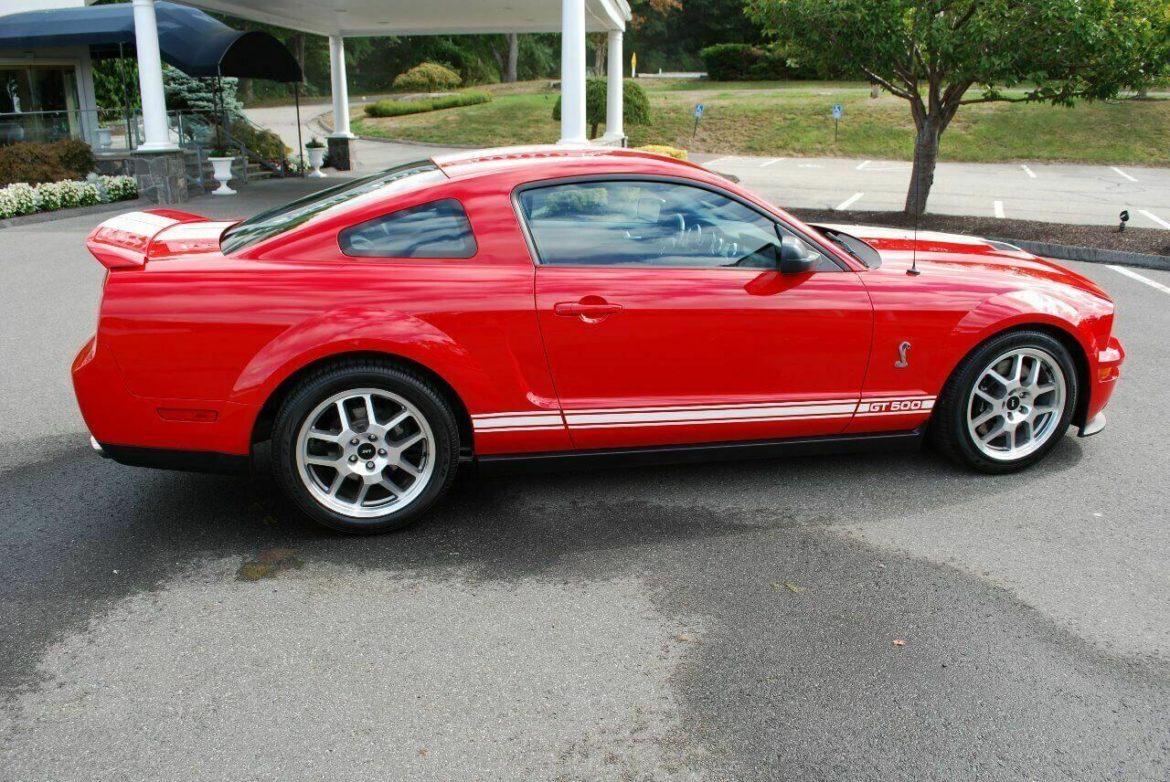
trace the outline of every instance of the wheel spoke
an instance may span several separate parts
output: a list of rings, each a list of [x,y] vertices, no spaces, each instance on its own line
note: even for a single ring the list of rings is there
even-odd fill
[[[365,500],[371,486],[372,485],[363,481],[361,486],[355,499],[354,504],[360,507]]]
[[[1040,359],[1033,357],[1031,365],[1026,377],[1022,382],[1025,387],[1034,388],[1038,385],[1040,373],[1042,368],[1042,363]]]
[[[400,496],[404,493],[404,490],[391,480],[383,476],[382,480],[377,484],[391,493],[396,498]]]
[[[367,419],[367,426],[376,425],[377,421],[371,394],[365,394],[363,397]]]
[[[332,497],[336,496],[337,492],[345,481],[346,475],[340,470],[338,470],[333,480],[327,490],[327,494]]]
[[[403,458],[396,466],[416,479],[421,473],[421,469],[411,464]]]
[[[978,438],[985,445],[987,445],[999,438],[1008,433],[1009,431],[1005,423],[1002,420],[999,425],[992,428]]]
[[[342,431],[347,431],[352,430],[352,423],[350,420],[349,415],[345,407],[344,402],[346,400],[338,400],[336,403],[336,407],[340,418]]]
[[[998,405],[1001,400],[995,397],[978,387],[976,387],[974,391],[975,395],[992,405]]]
[[[1023,355],[1016,353],[1013,359],[1011,380],[1018,385],[1021,381],[1023,369]]]
[[[308,433],[308,439],[337,444],[341,442],[346,432],[335,433],[317,429],[311,429]]]
[[[1011,387],[1012,381],[1008,378],[1002,375],[993,367],[987,370],[986,377],[988,377],[1000,385],[1005,389],[1005,393]]]
[[[394,447],[402,451],[406,450],[420,441],[425,440],[425,435],[421,432],[417,432],[399,443],[393,443]]]
[[[323,466],[337,468],[340,455],[336,456],[314,455],[306,455],[304,458],[305,463],[310,465]]]
[[[1002,416],[1002,412],[995,409],[989,409],[971,421],[971,425],[976,428],[991,420]]]
[[[395,428],[411,418],[412,414],[408,411],[403,411],[394,417],[386,426],[387,431],[393,430]]]

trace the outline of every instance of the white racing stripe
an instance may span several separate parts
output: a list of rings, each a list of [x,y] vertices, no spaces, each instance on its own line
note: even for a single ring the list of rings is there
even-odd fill
[[[560,429],[566,426],[575,429],[591,429],[777,422],[781,421],[843,419],[866,417],[928,415],[932,409],[936,398],[931,395],[869,397],[862,399],[837,399],[794,402],[617,408],[584,409],[565,412],[564,417],[556,411],[522,411],[473,415],[474,429],[479,433],[521,432]]]
[[[1138,273],[1128,268],[1114,265],[1107,266],[1114,271],[1128,277],[1143,283],[1166,294],[1170,294],[1170,287]]]

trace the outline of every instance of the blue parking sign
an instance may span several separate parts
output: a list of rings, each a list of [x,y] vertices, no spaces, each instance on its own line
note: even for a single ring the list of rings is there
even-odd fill
[[[702,117],[704,112],[704,104],[700,104],[695,105],[694,112],[694,116],[697,120]]]
[[[832,108],[832,117],[836,120],[840,120],[843,115],[843,104],[834,104]]]

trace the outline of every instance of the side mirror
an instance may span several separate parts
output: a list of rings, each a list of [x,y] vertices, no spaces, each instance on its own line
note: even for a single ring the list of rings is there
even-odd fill
[[[800,274],[812,271],[817,261],[817,254],[802,241],[794,236],[782,234],[780,238],[779,261],[779,271],[783,274]]]

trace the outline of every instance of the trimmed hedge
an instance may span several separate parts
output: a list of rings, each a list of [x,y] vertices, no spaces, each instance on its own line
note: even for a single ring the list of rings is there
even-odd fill
[[[651,111],[649,99],[642,87],[632,80],[623,80],[623,124],[628,125],[647,125],[651,123]],[[607,80],[600,78],[587,79],[586,88],[586,120],[590,127],[590,138],[596,138],[599,126],[605,122],[607,110]],[[561,96],[553,106],[552,118],[558,122],[561,117]]]
[[[376,118],[400,116],[480,104],[491,101],[492,97],[489,93],[477,91],[467,92],[427,99],[413,100],[382,100],[366,106],[365,111],[367,116]]]
[[[463,82],[458,73],[440,64],[429,62],[425,62],[411,68],[397,76],[393,82],[393,87],[398,90],[428,92],[444,91],[456,88]]]
[[[33,184],[83,178],[96,168],[96,160],[88,144],[78,140],[67,139],[53,142],[19,142],[0,148],[0,186],[22,182]]]
[[[781,47],[775,45],[764,47],[735,43],[715,44],[699,51],[709,79],[717,81],[779,80],[817,78],[816,69],[805,64]]]

